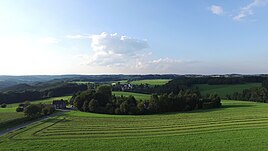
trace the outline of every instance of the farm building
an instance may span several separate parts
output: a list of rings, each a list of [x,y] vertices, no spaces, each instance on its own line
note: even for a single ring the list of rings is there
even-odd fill
[[[66,102],[63,100],[53,100],[53,105],[55,109],[65,109],[66,107]]]

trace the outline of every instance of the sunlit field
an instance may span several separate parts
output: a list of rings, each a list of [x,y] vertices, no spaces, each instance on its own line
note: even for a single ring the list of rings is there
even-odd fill
[[[129,82],[132,84],[138,85],[142,84],[157,85],[163,85],[169,82],[171,79],[151,79],[147,80],[140,80]]]
[[[249,83],[245,84],[229,84],[215,85],[201,84],[197,84],[192,87],[198,87],[202,95],[211,94],[215,93],[219,95],[221,98],[225,98],[227,94],[231,95],[236,92],[237,92],[241,93],[243,90],[261,86],[261,83]]]
[[[21,124],[26,121],[25,117],[24,117],[23,113],[19,112],[21,113],[16,112],[16,109],[20,103],[16,103],[12,104],[7,104],[7,108],[0,108],[0,130],[1,130]],[[32,104],[36,104],[40,103],[51,104],[53,100],[62,99],[68,100],[72,97],[70,96],[65,96],[61,97],[57,97],[45,99],[33,101],[31,101]]]
[[[56,150],[64,147],[64,150],[220,150],[264,150],[268,147],[266,141],[268,134],[268,104],[237,101],[229,101],[227,100],[223,102],[223,107],[219,109],[205,110],[200,110],[183,113],[172,113],[152,115],[131,116],[127,115],[113,115],[86,113],[77,111],[72,111],[30,126],[24,129],[16,131],[7,135],[0,137],[1,141],[1,146],[0,150]]]

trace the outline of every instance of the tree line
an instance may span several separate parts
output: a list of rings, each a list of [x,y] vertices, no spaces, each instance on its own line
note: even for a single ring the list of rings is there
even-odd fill
[[[77,92],[87,90],[88,86],[87,85],[83,85],[72,83],[61,83],[63,84],[59,84],[52,87],[44,88],[41,90],[36,89],[20,91],[16,91],[0,92],[0,104],[7,104],[23,102],[27,100],[27,101],[31,101],[41,99],[52,97],[56,97],[66,95],[72,94]]]
[[[244,91],[240,93],[236,92],[231,95],[230,95],[225,96],[229,99],[236,100],[251,101],[258,102],[262,102],[267,103],[268,101],[268,80],[264,80],[261,87],[259,87],[248,89],[242,90]]]
[[[134,115],[145,114],[149,114],[169,112],[186,111],[190,111],[196,109],[202,109],[217,108],[221,106],[221,98],[217,95],[210,95],[204,98],[202,98],[198,90],[182,90],[177,94],[172,92],[158,95],[154,93],[149,100],[138,100],[133,96],[118,96],[112,95],[112,90],[110,86],[106,85],[101,85],[96,90],[90,89],[92,90],[88,90],[75,94],[71,99],[71,104],[77,107],[80,111],[87,112],[99,113],[114,114],[130,114]]]
[[[174,79],[170,81],[166,84],[161,86],[162,85],[158,85],[152,86],[147,84],[133,85],[131,89],[127,89],[123,90],[120,88],[125,84],[118,83],[112,87],[113,91],[122,91],[139,93],[150,94],[155,93],[160,94],[174,92],[172,93],[177,93],[182,90],[185,90],[193,88],[195,84],[207,84],[211,85],[230,84],[234,84],[255,83],[259,83],[263,82],[266,78],[267,77],[259,76],[251,76],[231,77],[213,77],[209,76],[197,77],[188,77],[182,76]]]

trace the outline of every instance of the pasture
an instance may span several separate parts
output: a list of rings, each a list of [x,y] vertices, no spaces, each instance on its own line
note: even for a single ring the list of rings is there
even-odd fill
[[[20,103],[16,103],[12,104],[7,104],[7,108],[0,108],[0,130],[6,129],[7,128],[11,126],[16,126],[26,121],[26,120],[23,113],[20,113],[16,112],[16,109]],[[56,97],[52,98],[44,99],[33,101],[31,101],[32,104],[36,104],[41,103],[51,104],[53,100],[60,99],[68,100],[72,97],[70,96],[64,96],[62,97]]]
[[[267,150],[268,126],[268,104],[250,102],[234,101],[227,100],[223,102],[223,107],[219,109],[205,110],[200,110],[183,113],[174,113],[151,115],[132,116],[126,115],[113,115],[86,113],[77,111],[72,111],[60,116],[54,117],[8,134],[4,136],[0,137],[0,150],[63,150],[95,150],[183,150],[194,150],[198,151],[203,150],[239,150],[243,151],[248,150]]]
[[[135,97],[136,100],[149,100],[151,95],[147,94],[137,93],[128,92],[118,91],[113,91],[112,93],[117,96],[122,96],[120,95],[126,96],[126,97],[131,95]]]
[[[248,89],[256,87],[260,87],[261,85],[261,83],[249,83],[245,84],[239,84],[233,85],[235,84],[225,85],[215,85],[201,84],[197,84],[192,87],[198,87],[202,95],[217,93],[221,98],[226,98],[227,93],[228,94],[230,95],[236,92],[240,92],[239,93],[246,89]]]
[[[163,85],[169,82],[171,79],[151,79],[147,80],[143,80],[131,81],[130,84],[138,85],[142,84],[155,85]]]

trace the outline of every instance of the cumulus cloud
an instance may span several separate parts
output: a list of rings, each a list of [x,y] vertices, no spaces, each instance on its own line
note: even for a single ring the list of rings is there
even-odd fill
[[[221,6],[215,5],[212,5],[212,7],[211,5],[209,9],[213,14],[220,15],[224,14],[223,8]]]
[[[126,36],[121,36],[116,33],[114,34],[109,34],[104,32],[102,33],[97,35],[93,35],[90,37],[91,41],[91,47],[93,51],[93,53],[89,58],[89,64],[99,65],[104,66],[124,66],[134,65],[141,55],[143,55],[146,53],[145,48],[146,50],[149,46],[147,42],[147,41],[134,38]]]
[[[239,13],[233,17],[233,20],[237,21],[241,21],[244,18],[250,15],[253,15],[254,13],[253,9],[254,10],[257,7],[265,6],[268,2],[268,0],[253,0],[253,2],[244,7],[240,9]]]
[[[149,50],[149,43],[145,40],[134,38],[127,36],[122,36],[116,33],[115,34],[111,34],[103,32],[103,33],[90,36],[91,46],[92,50],[90,55],[81,56],[82,60],[84,60],[84,64],[88,65],[89,68],[94,68],[94,70],[100,70],[104,73],[116,71],[116,73],[177,73],[187,71],[189,71],[193,69],[192,65],[195,64],[195,61],[188,61],[170,58],[171,57],[166,57],[155,59],[151,50]]]

